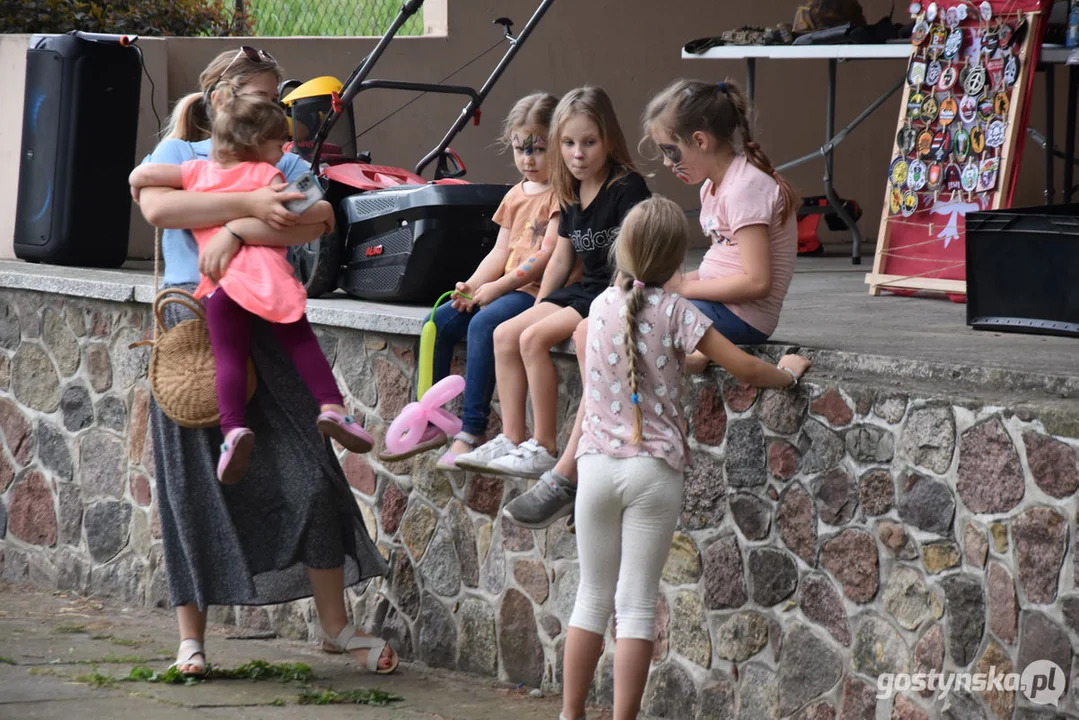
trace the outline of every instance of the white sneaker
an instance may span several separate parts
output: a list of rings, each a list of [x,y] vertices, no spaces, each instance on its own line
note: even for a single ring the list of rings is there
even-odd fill
[[[455,461],[456,466],[462,469],[475,472],[488,472],[492,461],[507,455],[516,449],[516,444],[503,434],[499,434],[498,436],[473,450],[458,456]]]
[[[491,462],[488,467],[488,472],[526,478],[538,478],[546,472],[553,469],[557,463],[557,458],[554,457],[534,439],[530,439],[515,448],[512,452]]]

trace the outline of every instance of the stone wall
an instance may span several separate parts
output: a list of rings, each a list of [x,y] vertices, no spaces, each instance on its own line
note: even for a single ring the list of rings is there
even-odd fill
[[[830,381],[819,371],[796,392],[753,390],[714,370],[697,380],[688,417],[695,464],[687,479],[684,511],[663,576],[654,661],[644,706],[651,715],[676,718],[875,717],[1009,717],[1033,706],[1018,691],[958,692],[943,701],[909,691],[877,704],[876,677],[883,672],[1022,669],[1034,659],[1052,659],[1074,682],[1073,642],[1079,629],[1079,556],[1073,548],[1079,480],[1076,410],[1041,414],[1035,402],[1016,409],[909,387],[897,378]],[[150,333],[148,307],[3,289],[0,293],[0,548],[3,578],[54,588],[112,595],[134,604],[166,606],[147,418],[146,351],[127,347]],[[575,538],[561,521],[544,532],[527,531],[501,520],[500,507],[528,487],[524,481],[433,471],[435,453],[384,465],[371,456],[345,456],[343,464],[372,534],[391,563],[390,575],[352,596],[353,612],[367,628],[391,638],[404,658],[544,688],[558,688],[566,627],[578,582]],[[320,337],[352,406],[363,412],[376,437],[409,400],[416,339],[320,326]],[[215,608],[213,620],[313,640],[318,628],[310,600],[269,608]],[[562,425],[566,430],[581,388],[572,359],[560,357]],[[611,701],[613,643],[608,643],[595,683],[597,701]],[[1070,688],[1059,711],[1075,715],[1079,696]]]

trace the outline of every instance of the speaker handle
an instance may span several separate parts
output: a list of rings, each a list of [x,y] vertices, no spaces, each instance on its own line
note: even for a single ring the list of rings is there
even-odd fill
[[[74,30],[66,33],[88,41],[112,44],[118,44],[124,47],[128,47],[139,40],[139,35],[122,35],[84,32],[82,31]]]

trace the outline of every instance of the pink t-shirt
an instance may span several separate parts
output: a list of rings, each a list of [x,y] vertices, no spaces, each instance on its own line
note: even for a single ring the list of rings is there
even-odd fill
[[[780,313],[794,270],[797,253],[797,220],[793,211],[786,222],[782,222],[783,202],[777,181],[753,166],[744,155],[738,155],[731,164],[718,188],[709,180],[702,185],[700,221],[702,229],[712,243],[699,268],[700,279],[715,279],[741,274],[743,270],[741,255],[733,234],[751,225],[767,225],[771,254],[772,276],[771,291],[767,297],[742,303],[723,303],[750,326],[770,336],[778,324]]]
[[[630,390],[625,328],[626,294],[618,287],[609,287],[593,301],[588,318],[584,388],[585,416],[582,435],[576,456],[597,453],[620,458],[642,456],[664,459],[675,471],[682,471],[691,459],[685,433],[683,406],[681,400],[684,358],[693,351],[712,323],[686,299],[658,288],[645,288],[646,300],[637,317],[638,393],[642,416],[642,442],[640,446],[630,445],[635,420]]]
[[[219,286],[227,292],[229,297],[246,310],[268,321],[279,323],[290,323],[299,320],[305,313],[307,296],[304,287],[293,275],[293,269],[288,261],[286,248],[244,245],[230,263],[218,284],[203,275],[195,294],[200,299],[210,294]],[[181,165],[184,190],[203,192],[243,192],[256,190],[283,178],[280,171],[271,164],[260,162],[242,162],[226,170],[210,160],[188,160]],[[200,251],[222,226],[192,230]]]

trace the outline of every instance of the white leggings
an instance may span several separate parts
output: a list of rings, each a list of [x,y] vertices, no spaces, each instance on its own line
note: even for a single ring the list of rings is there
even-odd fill
[[[612,610],[616,612],[617,637],[653,640],[658,588],[682,505],[684,479],[682,474],[660,459],[647,457],[615,458],[599,454],[587,454],[578,459],[578,487],[575,504],[575,515],[580,581],[570,625],[600,635],[605,634]]]

